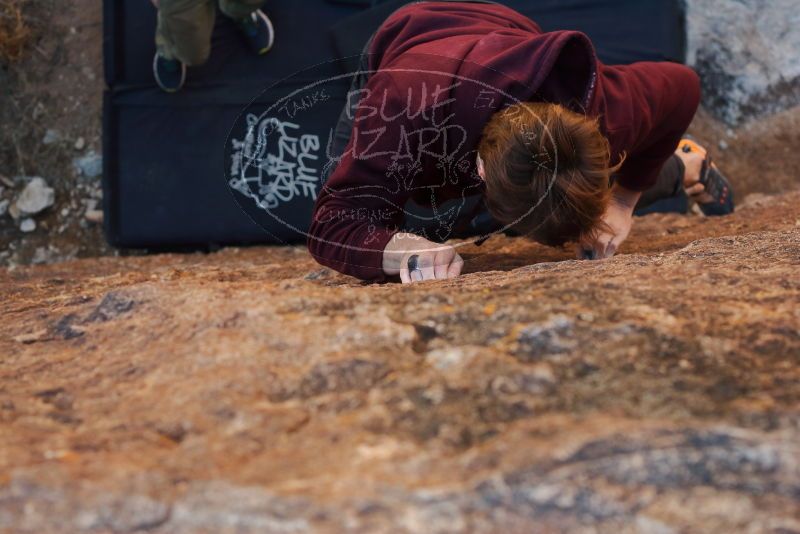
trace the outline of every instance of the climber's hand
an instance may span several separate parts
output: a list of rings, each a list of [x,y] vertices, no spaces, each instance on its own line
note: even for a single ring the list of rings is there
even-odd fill
[[[463,265],[463,261],[452,246],[435,243],[414,234],[406,233],[396,233],[384,249],[383,258],[383,271],[389,275],[400,275],[402,283],[409,283],[417,281],[454,278],[460,275]]]
[[[633,222],[633,211],[641,193],[632,191],[615,184],[612,188],[612,195],[608,206],[601,220],[604,224],[592,234],[584,236],[580,241],[577,253],[579,259],[601,259],[613,256],[619,247],[629,235]]]

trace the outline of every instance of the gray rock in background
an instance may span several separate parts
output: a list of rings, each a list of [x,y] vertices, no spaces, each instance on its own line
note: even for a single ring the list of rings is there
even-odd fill
[[[716,116],[732,126],[748,119],[783,110],[800,104],[800,5],[797,0],[688,0],[688,62],[701,76],[703,88],[703,104]]]
[[[56,143],[60,141],[61,137],[60,133],[56,130],[52,129],[47,129],[42,141],[43,145],[48,145]]]
[[[19,227],[22,232],[27,233],[34,231],[36,228],[36,223],[33,219],[29,218],[25,218],[20,223]]]
[[[16,200],[15,204],[17,209],[21,215],[34,215],[53,205],[55,200],[55,193],[53,189],[49,187],[43,178],[37,176],[30,178],[27,184]]]
[[[74,159],[73,163],[76,169],[86,178],[96,178],[102,174],[102,157],[93,151],[89,151],[86,155]]]

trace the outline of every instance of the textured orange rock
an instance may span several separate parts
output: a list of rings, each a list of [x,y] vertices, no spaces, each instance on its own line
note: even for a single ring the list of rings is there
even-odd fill
[[[800,530],[800,357],[800,193],[750,204],[730,217],[653,216],[640,220],[620,256],[601,262],[566,261],[572,253],[502,237],[465,249],[468,274],[456,280],[412,285],[367,285],[319,267],[298,247],[225,250],[217,254],[109,258],[18,269],[0,275],[0,528],[13,531],[296,532],[308,531],[493,532],[776,531]]]

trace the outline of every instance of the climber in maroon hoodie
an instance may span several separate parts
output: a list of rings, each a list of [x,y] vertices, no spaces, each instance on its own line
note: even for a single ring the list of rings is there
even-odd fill
[[[730,187],[696,142],[681,139],[699,104],[699,79],[690,68],[670,62],[640,62],[622,67],[601,64],[587,35],[576,31],[543,32],[536,23],[509,8],[491,3],[429,1],[413,3],[394,12],[379,28],[368,45],[329,150],[330,174],[316,202],[308,242],[309,250],[320,263],[365,280],[380,281],[398,274],[403,282],[458,277],[463,263],[454,246],[440,244],[447,239],[503,231],[555,246],[574,240],[582,257],[601,258],[612,256],[630,232],[634,209],[658,198],[687,193],[712,215],[730,211],[733,202]]]

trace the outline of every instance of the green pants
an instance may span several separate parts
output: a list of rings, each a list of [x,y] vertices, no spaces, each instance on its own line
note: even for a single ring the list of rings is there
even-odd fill
[[[214,24],[217,0],[160,0],[158,12],[158,21],[156,33],[156,45],[160,54],[170,59],[177,59],[188,65],[198,65],[204,63],[210,54],[211,36]],[[243,19],[262,6],[264,0],[219,0],[220,9],[227,16],[235,20]]]

